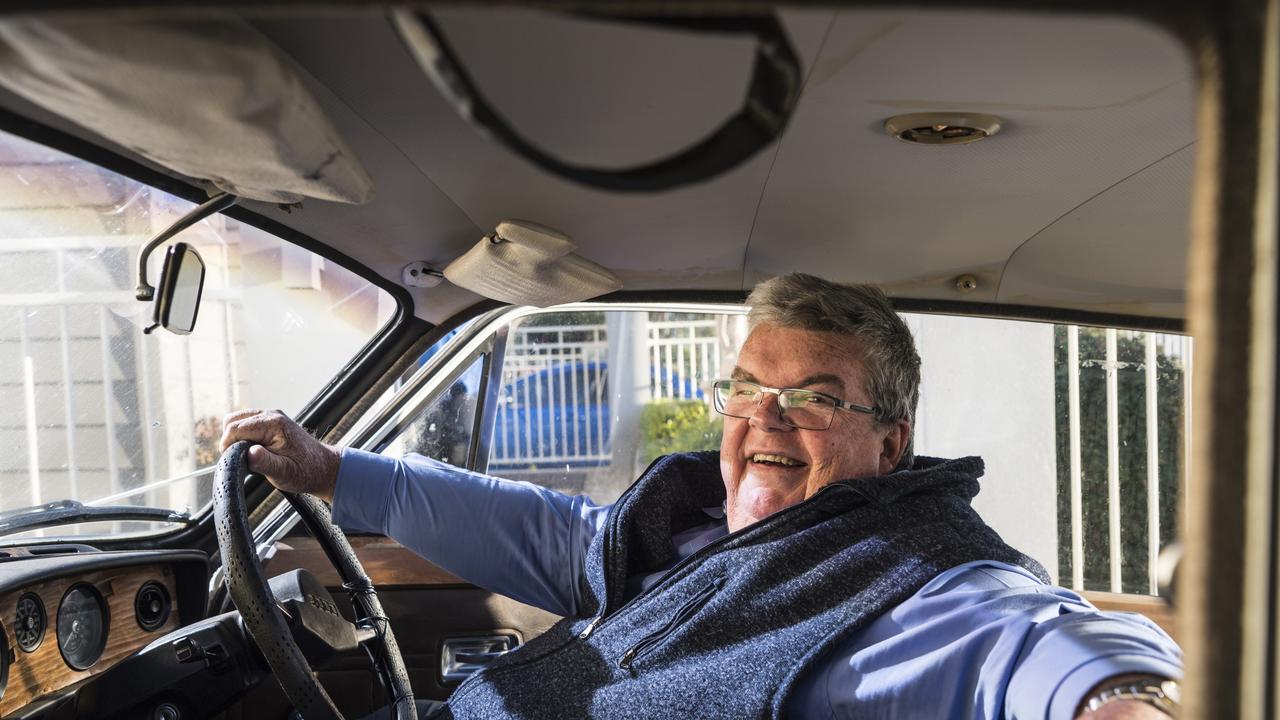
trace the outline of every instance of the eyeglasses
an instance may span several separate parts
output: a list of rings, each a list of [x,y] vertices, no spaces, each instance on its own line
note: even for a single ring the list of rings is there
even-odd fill
[[[727,417],[750,418],[767,393],[777,395],[781,419],[787,424],[800,429],[825,430],[830,427],[837,408],[869,414],[876,414],[879,410],[875,407],[845,401],[828,394],[811,390],[788,388],[772,388],[741,380],[718,380],[713,383],[715,409]]]

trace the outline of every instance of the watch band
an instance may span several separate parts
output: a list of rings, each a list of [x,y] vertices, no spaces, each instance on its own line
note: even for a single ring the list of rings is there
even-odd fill
[[[1082,710],[1093,712],[1110,703],[1125,700],[1145,702],[1173,718],[1178,718],[1180,709],[1180,695],[1177,681],[1153,676],[1115,685],[1104,689],[1091,696],[1082,703]]]

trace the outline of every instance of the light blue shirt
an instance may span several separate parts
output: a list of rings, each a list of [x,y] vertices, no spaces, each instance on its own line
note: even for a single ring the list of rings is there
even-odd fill
[[[1133,613],[1101,613],[1073,591],[1045,585],[1020,567],[983,560],[949,569],[845,642],[826,663],[804,674],[791,700],[790,715],[803,718],[850,718],[1069,719],[1087,691],[1105,678],[1124,673],[1146,673],[1181,679],[1181,651],[1152,621]],[[531,483],[509,481],[469,472],[413,454],[400,459],[345,449],[334,497],[334,521],[345,529],[386,534],[446,570],[485,589],[561,615],[576,615],[587,548],[609,511],[584,496],[568,496]],[[679,560],[727,532],[713,510],[706,524],[673,537]],[[627,589],[632,593],[661,575],[632,577]]]

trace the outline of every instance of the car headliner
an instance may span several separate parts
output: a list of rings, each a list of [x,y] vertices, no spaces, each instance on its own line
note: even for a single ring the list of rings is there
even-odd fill
[[[361,207],[310,199],[290,213],[267,203],[246,203],[252,210],[341,251],[398,284],[404,264],[421,259],[442,268],[504,219],[519,218],[554,227],[574,238],[581,254],[616,271],[627,290],[684,289],[741,291],[764,277],[795,270],[844,281],[875,282],[899,298],[967,301],[1180,319],[1183,314],[1194,137],[1194,68],[1181,41],[1164,30],[1130,18],[982,11],[786,9],[779,14],[802,60],[807,81],[785,136],[738,168],[706,183],[661,193],[624,194],[590,189],[548,175],[470,127],[427,81],[380,9],[327,10],[252,17],[252,21],[291,61],[374,179],[376,197]],[[452,8],[433,11],[479,87],[519,131],[562,159],[622,167],[668,155],[711,131],[741,105],[751,67],[750,42],[525,10]],[[897,141],[881,128],[889,116],[926,110],[992,113],[1005,121],[1001,132],[980,144],[921,147]],[[413,291],[416,315],[437,323],[481,298],[449,283]],[[132,157],[136,156],[6,94],[0,104]],[[977,289],[960,290],[956,278],[975,275]]]

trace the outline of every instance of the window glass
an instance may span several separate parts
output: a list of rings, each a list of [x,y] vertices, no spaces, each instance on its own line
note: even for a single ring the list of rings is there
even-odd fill
[[[1155,554],[1176,535],[1179,480],[1186,469],[1186,403],[1191,340],[1180,336],[1004,320],[904,313],[923,358],[921,396],[914,432],[916,454],[949,457],[979,455],[988,468],[974,506],[1011,544],[1041,561],[1060,583],[1081,589],[1153,593]],[[497,406],[489,466],[491,474],[536,482],[568,493],[586,493],[598,502],[612,502],[659,454],[719,447],[722,422],[711,406],[710,382],[729,375],[747,330],[741,313],[550,312],[525,318],[511,326]],[[1073,461],[1072,436],[1078,436],[1078,460]]]
[[[415,453],[465,468],[473,431],[477,400],[477,392],[482,379],[483,357],[476,359],[461,376],[433,398],[383,450],[383,454],[398,457],[408,453]]]
[[[176,238],[194,246],[206,262],[205,288],[193,334],[180,337],[161,330],[143,334],[152,319],[152,305],[134,300],[139,250],[150,238],[190,210],[193,204],[35,143],[0,132],[0,164],[9,180],[0,207],[0,382],[0,511],[69,500],[104,505],[145,505],[199,513],[210,501],[210,467],[217,459],[222,415],[236,408],[257,407],[297,412],[369,341],[395,310],[391,296],[353,273],[302,248],[219,214],[203,221]],[[101,526],[82,523],[39,531],[44,535],[102,534]],[[173,525],[131,522],[110,524],[113,534],[173,529]],[[150,257],[149,282],[156,285],[165,250],[163,246]]]
[[[722,422],[711,406],[710,382],[731,370],[746,325],[741,314],[597,311],[593,312],[550,312],[529,317],[512,324],[508,338],[488,468],[493,474],[536,482],[568,493],[586,493],[598,502],[612,502],[656,456],[679,451],[718,449]]]

